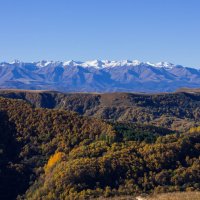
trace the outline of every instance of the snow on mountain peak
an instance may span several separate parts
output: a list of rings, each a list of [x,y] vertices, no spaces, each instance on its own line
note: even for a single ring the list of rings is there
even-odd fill
[[[155,67],[156,65],[150,62],[146,62],[145,64]]]
[[[77,64],[74,60],[71,60],[63,62],[63,66],[76,66]]]
[[[87,61],[83,63],[82,64],[83,67],[93,67],[98,69],[105,68],[110,68],[122,66],[136,66],[141,64],[141,62],[137,60],[130,61],[130,60],[115,61],[105,60],[94,60],[90,61]]]
[[[138,60],[133,60],[133,65],[140,65],[142,63]]]
[[[162,67],[171,69],[171,68],[175,67],[175,65],[171,63],[167,62],[158,62],[160,63],[156,63],[155,66],[158,67]]]
[[[18,64],[18,65],[22,63],[22,62],[16,59],[17,60],[13,60],[13,61],[8,64],[10,64],[15,65],[13,64]]]
[[[52,63],[52,61],[49,61],[43,60],[36,63],[37,68],[38,67],[45,67]]]
[[[37,68],[38,67],[41,67],[54,66],[61,64],[61,62],[57,61],[49,61],[43,60],[36,63]]]
[[[63,62],[55,61],[49,61],[44,60],[37,62],[33,62],[31,63],[36,65],[36,66],[40,68],[45,67],[55,67],[59,65],[60,65],[64,67],[76,67],[78,66],[86,68],[92,68],[101,69],[106,68],[125,67],[133,67],[143,65],[149,65],[149,66],[162,68],[171,69],[177,65],[167,62],[161,62],[154,64],[150,62],[141,62],[137,60],[123,60],[119,61],[111,60],[94,60],[86,61],[84,62],[71,60]],[[25,65],[28,63],[21,62],[17,60],[7,64],[19,66]]]
[[[105,67],[105,62],[98,60],[94,60],[90,61],[87,61],[82,64],[84,68],[85,67],[88,67],[101,68]]]

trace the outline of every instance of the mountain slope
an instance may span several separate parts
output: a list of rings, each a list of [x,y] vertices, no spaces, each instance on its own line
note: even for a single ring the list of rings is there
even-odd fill
[[[34,91],[12,90],[0,90],[0,96],[8,98],[21,99],[25,100],[38,108],[53,108],[74,111],[81,115],[93,117],[112,122],[128,122],[160,126],[174,130],[181,131],[186,131],[195,126],[200,125],[200,92],[197,90],[184,89],[184,90],[174,93],[149,94],[119,93],[102,94],[80,93],[63,93],[47,91]]]
[[[163,62],[155,64],[139,62],[140,61],[100,61],[96,60],[94,61],[78,62],[74,61],[62,62],[51,62],[43,61],[39,62],[27,63],[17,61],[10,63],[5,63],[7,62],[0,63],[0,88],[34,89],[53,90],[72,92],[113,92],[117,91],[132,92],[134,91],[145,92],[173,91],[181,87],[200,87],[200,70],[198,69],[190,68]]]

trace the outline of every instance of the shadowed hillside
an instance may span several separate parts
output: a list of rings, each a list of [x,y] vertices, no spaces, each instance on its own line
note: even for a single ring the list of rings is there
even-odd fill
[[[26,190],[33,182],[41,172],[44,165],[52,154],[58,151],[62,151],[67,153],[74,147],[84,141],[89,144],[94,140],[105,135],[107,139],[111,141],[115,139],[115,132],[111,126],[99,120],[91,119],[80,117],[76,114],[72,112],[34,108],[29,104],[21,100],[17,100],[0,98],[0,175],[0,199],[16,199],[17,194],[23,194]]]
[[[103,94],[75,93],[65,93],[42,91],[30,91],[0,90],[0,96],[25,100],[36,107],[51,108],[74,111],[81,115],[94,117],[113,122],[129,122],[160,126],[174,130],[181,131],[189,130],[191,127],[200,125],[200,92],[182,92],[172,93],[150,94],[115,93]]]

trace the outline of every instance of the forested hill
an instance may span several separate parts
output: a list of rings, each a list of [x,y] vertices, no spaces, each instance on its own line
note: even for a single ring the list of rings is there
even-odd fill
[[[144,193],[182,191],[196,191],[200,190],[200,176],[199,172],[200,166],[200,128],[194,128],[187,132],[181,134],[165,129],[152,126],[139,125],[130,123],[107,123],[97,119],[77,116],[78,114],[68,111],[53,109],[35,108],[30,104],[22,100],[0,98],[0,199],[11,200],[15,199],[22,200],[41,200],[94,199],[100,197],[112,197],[129,195],[134,196]]]
[[[12,90],[0,90],[0,96],[25,100],[36,107],[47,108],[53,108],[74,111],[81,115],[94,117],[109,121],[126,122],[130,122],[153,125],[160,126],[174,130],[181,131],[188,131],[191,127],[200,125],[200,90],[195,90],[183,89],[178,92],[172,93],[150,94],[119,93],[98,94],[84,93],[63,93],[47,91],[34,91]]]
[[[23,194],[26,190],[36,179],[41,172],[41,170],[47,162],[50,156],[57,152],[64,152],[67,154],[72,148],[77,146],[84,141],[86,144],[90,144],[94,140],[105,136],[108,141],[115,140],[115,132],[111,125],[109,125],[99,120],[91,119],[84,117],[80,117],[75,113],[68,111],[63,111],[33,108],[32,106],[21,100],[16,100],[0,98],[0,199],[15,199],[18,194]]]

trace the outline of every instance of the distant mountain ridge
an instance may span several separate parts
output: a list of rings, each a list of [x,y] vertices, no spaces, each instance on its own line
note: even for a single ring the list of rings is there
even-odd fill
[[[121,61],[98,60],[82,62],[72,60],[65,62],[42,61],[38,62],[25,62],[15,61],[10,63],[4,62],[0,63],[0,88],[32,89],[49,90],[55,90],[67,92],[167,92],[174,91],[182,87],[196,88],[200,87],[200,69],[191,68],[166,62],[161,62],[156,64],[141,62],[136,60],[132,61],[127,60]]]

